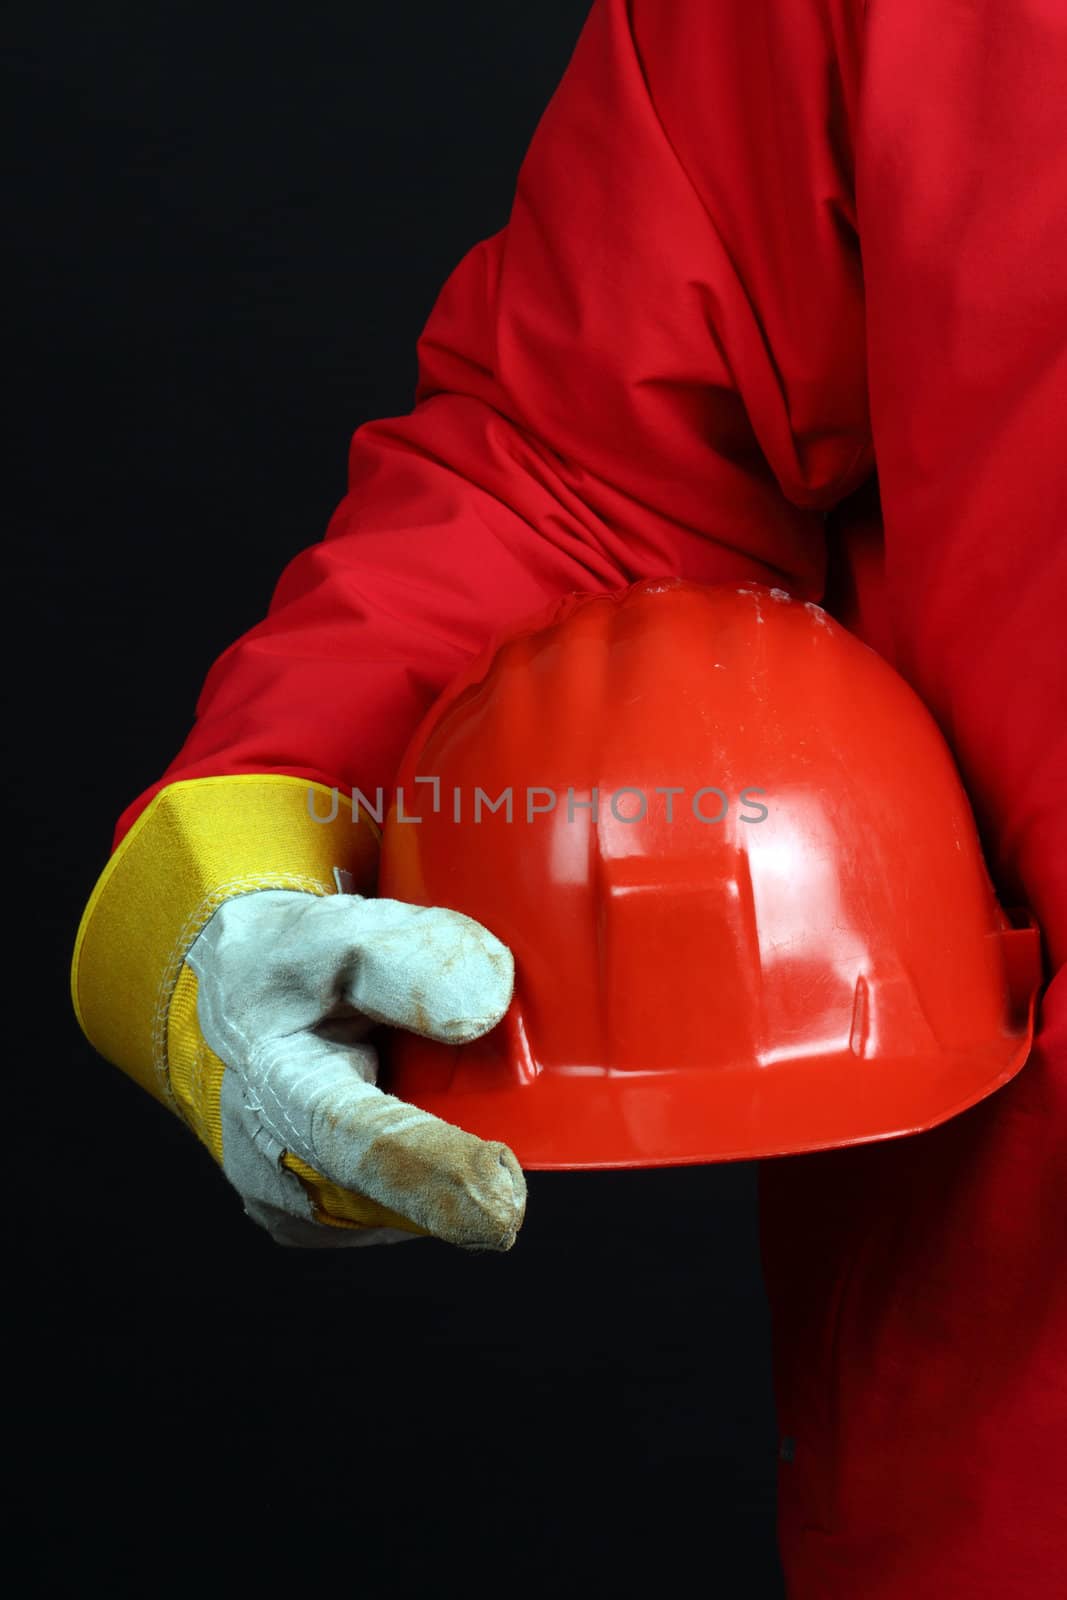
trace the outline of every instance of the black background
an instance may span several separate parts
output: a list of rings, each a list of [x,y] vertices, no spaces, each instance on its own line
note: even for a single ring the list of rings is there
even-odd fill
[[[9,1369],[21,1522],[36,1577],[22,1592],[279,1592],[295,1583],[369,1593],[701,1590],[714,1595],[781,1596],[773,1529],[776,1453],[765,1307],[759,1274],[752,1168],[531,1176],[528,1222],[509,1256],[469,1256],[432,1241],[362,1252],[283,1252],[257,1230],[209,1156],[176,1121],[88,1048],[71,1014],[66,977],[78,917],[106,858],[117,813],[159,774],[185,737],[202,677],[217,653],[262,615],[283,564],[320,535],[344,491],[348,438],[363,421],[412,409],[416,340],[444,280],[465,251],[506,223],[519,164],[588,14],[587,1],[276,5],[127,4],[10,6],[8,259],[19,275],[8,301],[9,388],[16,405],[9,487],[29,491],[8,548],[13,838],[27,840],[30,976],[42,976],[42,999],[8,996],[28,1026],[10,1076],[30,1088],[31,1108],[6,1134],[28,1171],[8,1197],[24,1279],[11,1301],[27,1354]]]

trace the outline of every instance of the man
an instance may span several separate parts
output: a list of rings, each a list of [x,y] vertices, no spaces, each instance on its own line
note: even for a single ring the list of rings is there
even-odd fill
[[[446,283],[421,338],[415,411],[361,427],[352,441],[349,490],[321,541],[289,563],[265,618],[214,664],[187,743],[159,781],[127,809],[79,938],[75,993],[90,1039],[184,1115],[228,1170],[251,1213],[293,1242],[396,1237],[414,1223],[465,1245],[506,1248],[522,1218],[522,1178],[502,1147],[466,1145],[375,1095],[370,1054],[348,1017],[363,1073],[348,1121],[331,1120],[331,1093],[277,1049],[257,1099],[238,1057],[315,1019],[312,990],[347,946],[326,928],[333,867],[369,889],[377,844],[368,822],[325,830],[307,817],[306,787],[386,789],[417,720],[440,689],[495,632],[570,590],[609,590],[649,575],[771,583],[825,604],[905,674],[938,719],[968,785],[1001,900],[1029,905],[1042,927],[1049,975],[1032,1059],[1009,1087],[931,1134],[851,1151],[765,1163],[761,1198],[781,1431],[780,1540],[791,1593],[803,1600],[1060,1595],[1067,1575],[1067,1297],[1061,1263],[1067,1206],[1067,844],[1059,805],[1067,743],[1060,613],[1067,593],[1062,417],[1067,409],[1067,162],[1061,154],[1067,15],[1051,4],[932,7],[919,0],[750,0],[750,4],[598,0],[524,162],[508,227],[470,252]],[[354,941],[373,955],[387,935],[407,976],[363,1010],[411,1022],[411,943],[364,900]],[[297,957],[272,966],[241,1016],[244,1041],[226,1033],[227,969],[241,972],[241,952],[281,948]],[[507,998],[485,994],[478,930],[437,929],[465,946],[476,1028]]]

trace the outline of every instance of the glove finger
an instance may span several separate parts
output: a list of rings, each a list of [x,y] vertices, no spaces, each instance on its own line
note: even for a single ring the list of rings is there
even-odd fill
[[[374,1084],[376,1059],[371,1045],[347,1047],[314,1035],[297,1034],[257,1052],[244,1083],[249,1113],[262,1122],[273,1138],[331,1181],[380,1203],[448,1242],[476,1249],[508,1250],[514,1242],[525,1211],[526,1187],[521,1168],[507,1145],[481,1139],[378,1089]]]
[[[403,1028],[441,1042],[459,1044],[482,1036],[498,1023],[510,1005],[514,983],[514,963],[510,950],[485,927],[463,914],[445,908],[414,906],[388,899],[369,899],[352,903],[350,920],[354,958],[343,973],[342,990],[346,1002],[372,1021]]]

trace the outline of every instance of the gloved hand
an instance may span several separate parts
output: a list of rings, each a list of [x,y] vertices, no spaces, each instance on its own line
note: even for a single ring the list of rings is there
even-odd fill
[[[461,913],[350,894],[325,895],[267,889],[229,899],[214,914],[185,957],[198,979],[198,1016],[204,1039],[225,1064],[221,1097],[224,1170],[244,1200],[245,1210],[282,1244],[349,1245],[419,1237],[396,1228],[342,1229],[315,1222],[310,1198],[296,1175],[280,1164],[286,1150],[341,1187],[369,1197],[446,1241],[473,1249],[508,1250],[524,1217],[526,1186],[519,1163],[505,1144],[483,1141],[376,1088],[377,1053],[366,1037],[376,1022],[404,1027],[441,1042],[458,1043],[477,1038],[498,1023],[510,1002],[514,977],[511,953],[489,931]]]

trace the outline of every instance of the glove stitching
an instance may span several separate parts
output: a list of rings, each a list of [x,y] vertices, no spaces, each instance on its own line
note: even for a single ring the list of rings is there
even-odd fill
[[[253,1090],[253,1075],[255,1088],[266,1092],[275,1103],[292,1136],[291,1140],[287,1139],[263,1105],[261,1098],[255,1110],[275,1139],[285,1150],[295,1148],[310,1165],[314,1165],[303,1139],[288,1113],[285,1103],[271,1084],[269,1075],[281,1062],[282,1050],[277,1047],[271,1052],[255,1050],[239,1027],[233,1024],[246,1047],[249,1063],[249,1072],[240,1075],[246,1091]],[[305,1075],[312,1078],[315,1074],[313,1068]]]

